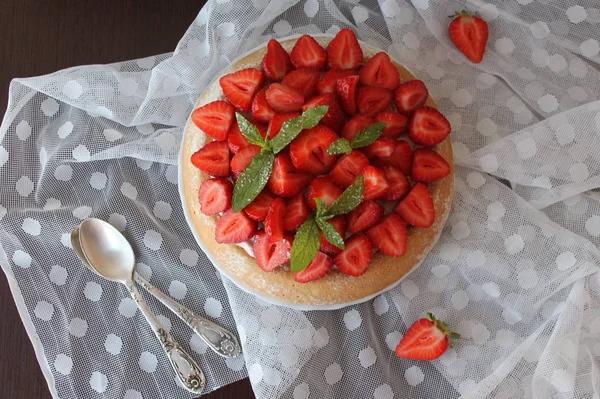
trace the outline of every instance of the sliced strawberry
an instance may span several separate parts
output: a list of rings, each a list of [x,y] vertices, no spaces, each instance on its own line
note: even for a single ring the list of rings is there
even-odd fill
[[[331,268],[333,264],[332,258],[322,252],[318,252],[316,256],[306,269],[300,272],[294,273],[293,277],[295,281],[301,283],[305,283],[319,279],[323,277],[328,273]]]
[[[378,158],[374,161],[375,165],[381,167],[381,166],[390,165],[395,167],[401,171],[406,176],[410,176],[411,172],[411,157],[412,151],[411,147],[409,143],[403,140],[396,141],[394,152],[390,157]]]
[[[446,160],[442,156],[435,152],[426,148],[418,148],[413,152],[412,173],[412,181],[429,183],[442,178],[450,174],[451,170],[450,166]]]
[[[488,26],[485,20],[462,11],[450,24],[449,27],[449,36],[458,49],[465,54],[468,59],[475,63],[480,63],[484,55],[489,33]]]
[[[337,254],[334,259],[334,264],[344,273],[353,276],[359,276],[363,274],[368,267],[373,254],[373,246],[367,237],[361,234],[357,234],[349,238],[345,243],[345,249]]]
[[[303,224],[310,214],[311,212],[303,192],[302,192],[287,200],[286,205],[286,213],[284,221],[284,231],[294,232]]]
[[[329,254],[334,255],[340,252],[342,250],[336,246],[328,241],[322,231],[319,231],[320,237],[320,251]],[[343,239],[345,237],[346,227],[346,219],[345,215],[339,215],[327,221],[329,223],[333,226]]]
[[[214,141],[206,144],[199,150],[194,153],[191,157],[191,163],[199,169],[213,176],[220,177],[225,177],[229,176],[229,150],[227,142],[219,141]]]
[[[261,65],[265,75],[269,79],[273,81],[280,81],[293,67],[289,54],[287,52],[277,40],[271,39],[267,45],[267,52],[264,57]]]
[[[392,102],[392,91],[385,89],[374,87],[360,87],[358,90],[357,105],[360,113],[364,113],[372,117],[379,113],[388,109]]]
[[[317,95],[304,104],[303,111],[305,111],[310,108],[325,105],[329,107],[328,111],[321,120],[320,122],[328,126],[338,132],[344,123],[345,116],[341,107],[333,94],[327,93],[325,94]]]
[[[272,240],[278,241],[283,238],[284,230],[284,219],[286,216],[286,203],[284,199],[279,197],[272,201],[267,214],[264,225],[266,234],[274,239]]]
[[[363,56],[362,50],[354,33],[351,29],[346,28],[339,31],[331,41],[327,48],[327,58],[329,69],[348,69],[357,68],[362,64]]]
[[[313,68],[299,68],[288,73],[283,79],[282,83],[287,86],[293,88],[302,93],[305,100],[307,100],[316,94],[316,87],[320,77],[320,71]]]
[[[359,206],[349,213],[348,218],[348,232],[353,234],[359,232],[366,230],[375,225],[380,221],[384,214],[384,207],[374,201],[363,201]]]
[[[408,180],[404,174],[398,169],[391,165],[387,165],[382,167],[386,180],[389,184],[389,188],[384,198],[386,200],[396,201],[402,199],[410,190],[410,184]]]
[[[448,120],[435,108],[425,106],[418,109],[412,114],[409,123],[409,137],[414,143],[425,146],[432,146],[440,143],[451,133],[451,126]]]
[[[279,266],[289,261],[293,237],[289,236],[283,238],[279,240],[273,240],[273,238],[268,236],[264,231],[261,231],[256,234],[253,245],[254,254],[258,265],[264,272],[271,272]]]
[[[304,130],[294,139],[290,145],[290,157],[295,167],[302,171],[318,175],[327,173],[333,167],[338,155],[331,155],[326,152],[329,147],[338,137],[336,133],[326,126],[319,124],[313,128]]]
[[[264,221],[266,217],[272,202],[275,200],[276,196],[267,189],[265,188],[253,201],[244,208],[245,213],[252,219],[256,221]]]
[[[353,75],[342,78],[338,78],[336,86],[336,91],[340,99],[341,106],[346,113],[351,116],[355,115],[357,107],[357,89],[359,81],[359,75]]]
[[[235,154],[241,149],[246,147],[250,145],[248,141],[242,134],[236,120],[232,124],[227,136],[227,140],[230,151]]]
[[[300,111],[304,102],[304,97],[302,93],[295,89],[279,83],[273,83],[266,89],[266,100],[270,107],[275,111],[279,113],[284,113]]]
[[[360,83],[366,86],[370,86],[393,90],[397,88],[400,80],[399,74],[397,68],[395,67],[388,54],[384,52],[379,52],[369,59],[360,71]]]
[[[232,158],[230,164],[232,175],[236,180],[243,171],[251,162],[257,154],[261,152],[261,147],[254,145],[250,145],[238,151]]]
[[[223,214],[217,221],[215,232],[215,238],[218,243],[227,244],[233,244],[247,241],[255,235],[257,227],[256,222],[251,219],[242,211],[235,213],[230,209]]]
[[[395,214],[389,214],[382,222],[371,228],[366,232],[367,236],[378,250],[389,256],[401,256],[405,254],[407,241],[407,232],[406,225],[402,218]]]
[[[419,80],[412,80],[401,84],[394,93],[394,102],[399,112],[406,115],[409,115],[417,109],[424,105],[429,95],[428,91],[424,83]]]
[[[321,69],[324,67],[326,61],[327,53],[319,43],[312,37],[308,35],[303,35],[298,39],[291,52],[291,61],[296,68],[301,68],[303,67]]]
[[[268,129],[269,133],[269,138],[273,138],[273,137],[277,136],[284,122],[296,117],[300,116],[300,113],[296,112],[289,113],[275,114],[270,121]]]
[[[398,357],[419,360],[433,360],[439,358],[447,349],[449,345],[449,338],[460,338],[460,335],[450,331],[446,324],[438,320],[429,312],[426,318],[422,318],[414,322],[396,347],[395,352]]]
[[[251,104],[255,96],[263,85],[264,81],[264,74],[260,70],[253,68],[247,68],[231,73],[220,78],[219,82],[225,96],[230,103],[236,108],[241,111],[246,112],[250,110]]]
[[[428,228],[435,222],[435,210],[433,201],[429,189],[422,183],[416,183],[407,196],[395,206],[395,211],[403,218],[405,222],[414,226]]]
[[[227,139],[227,133],[235,119],[234,116],[235,110],[233,106],[225,101],[217,100],[196,109],[192,114],[191,118],[196,126],[209,136],[216,140],[221,141]]]
[[[353,150],[350,154],[342,155],[336,162],[330,173],[331,178],[341,187],[345,188],[351,185],[355,180],[357,176],[361,174],[365,167],[369,166],[369,160],[363,153],[358,150]]]
[[[383,131],[382,136],[396,138],[405,132],[408,124],[408,119],[403,115],[396,112],[390,111],[385,111],[380,113],[375,116],[375,120],[378,122],[382,122],[386,124],[386,126]]]
[[[368,146],[363,149],[364,152],[370,160],[379,157],[388,157],[392,155],[395,149],[396,142],[393,138],[389,137],[381,137]]]
[[[199,189],[198,197],[202,212],[206,215],[213,215],[225,211],[231,207],[231,202],[233,189],[233,185],[231,181],[225,178],[212,178],[204,181]]]
[[[275,194],[284,197],[292,197],[304,190],[305,187],[311,182],[314,177],[312,174],[300,171],[295,168],[288,154],[284,152],[277,154],[274,163],[273,170],[268,182],[268,188]]]
[[[389,185],[385,178],[383,171],[375,166],[369,165],[364,169],[362,173],[364,177],[364,200],[375,200],[384,197],[386,193],[389,188]]]
[[[337,80],[341,78],[347,77],[352,75],[356,75],[357,73],[355,69],[350,69],[346,70],[342,69],[331,69],[325,73],[317,85],[317,89],[320,94],[330,93],[335,94],[336,92]]]
[[[377,122],[373,118],[368,115],[364,114],[357,114],[349,120],[342,128],[342,136],[351,142],[354,139],[359,131],[363,131],[367,127]]]
[[[332,205],[338,197],[342,194],[343,190],[333,182],[330,176],[319,176],[312,181],[309,185],[307,192],[308,205],[313,211],[317,209],[316,203],[313,198],[320,198],[328,207]]]
[[[267,124],[275,114],[275,112],[269,105],[266,99],[266,89],[262,88],[255,96],[251,105],[251,109],[254,120],[258,122]]]

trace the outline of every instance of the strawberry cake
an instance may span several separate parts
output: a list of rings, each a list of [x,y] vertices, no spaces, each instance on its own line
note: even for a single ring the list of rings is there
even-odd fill
[[[336,35],[315,35],[273,40],[241,57],[224,70],[201,95],[187,124],[179,157],[179,187],[186,218],[199,244],[215,266],[241,288],[270,302],[299,309],[333,309],[364,301],[394,286],[419,265],[438,239],[451,207],[454,178],[454,169],[449,122],[437,109],[424,84],[384,52],[357,40],[352,30],[343,29]]]

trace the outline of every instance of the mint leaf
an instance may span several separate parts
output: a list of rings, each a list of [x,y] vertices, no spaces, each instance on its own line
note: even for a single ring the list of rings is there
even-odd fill
[[[326,214],[325,213],[327,209],[327,207],[323,200],[322,200],[319,198],[315,198],[312,200],[314,200],[317,206],[316,214],[317,218],[321,217]]]
[[[271,174],[274,162],[274,156],[273,152],[267,149],[263,149],[260,153],[256,155],[250,163],[240,175],[234,186],[232,201],[233,212],[237,212],[241,210],[256,198],[266,185]]]
[[[320,106],[318,107],[310,108],[302,113],[301,115],[284,122],[278,134],[271,141],[271,146],[275,155],[286,147],[292,140],[298,136],[302,130],[312,128],[316,126],[327,112],[328,110],[328,106]]]
[[[256,126],[249,121],[240,113],[236,112],[235,116],[240,130],[249,143],[263,147],[265,146],[265,142]]]
[[[383,132],[383,130],[387,125],[383,122],[379,122],[369,126],[362,131],[357,133],[356,137],[352,140],[351,145],[352,148],[358,148],[367,146],[371,144],[380,137]]]
[[[359,175],[353,184],[348,187],[329,208],[327,211],[327,215],[338,215],[348,213],[358,206],[362,202],[364,195],[364,179],[363,175]]]
[[[352,152],[352,148],[350,142],[345,138],[340,138],[331,143],[331,144],[327,150],[327,153],[331,155],[342,154],[349,154]]]
[[[333,225],[326,221],[321,218],[317,217],[316,220],[318,226],[325,236],[325,237],[330,243],[343,250],[345,249],[344,240],[338,232]]]
[[[315,219],[315,215],[311,214],[298,230],[295,235],[291,251],[290,260],[291,270],[294,272],[299,272],[307,268],[318,253],[320,245],[320,237],[317,224]]]

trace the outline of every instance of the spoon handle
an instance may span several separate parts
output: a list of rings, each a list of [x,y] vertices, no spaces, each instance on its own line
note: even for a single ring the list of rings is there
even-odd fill
[[[209,320],[197,315],[188,308],[174,300],[152,285],[136,272],[134,275],[135,280],[144,288],[172,311],[182,320],[199,336],[203,339],[210,348],[218,354],[224,357],[236,357],[241,351],[240,346],[235,336],[227,330]]]
[[[129,280],[125,285],[155,334],[160,342],[165,353],[179,380],[188,391],[199,395],[203,390],[206,383],[204,374],[198,365],[193,359],[173,338],[150,309],[145,301],[137,289],[133,281]]]

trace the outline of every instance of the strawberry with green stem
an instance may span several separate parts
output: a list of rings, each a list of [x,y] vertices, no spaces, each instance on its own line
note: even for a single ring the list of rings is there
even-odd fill
[[[445,323],[435,318],[433,314],[427,313],[426,318],[422,318],[413,323],[407,332],[396,347],[395,352],[398,357],[419,360],[433,360],[439,358],[448,348],[452,346],[450,339],[460,339],[460,334],[451,331]]]

